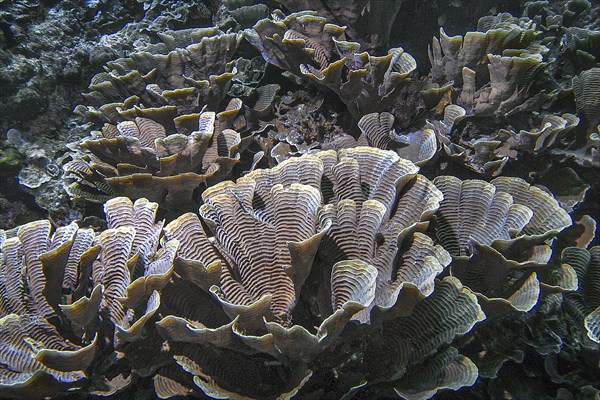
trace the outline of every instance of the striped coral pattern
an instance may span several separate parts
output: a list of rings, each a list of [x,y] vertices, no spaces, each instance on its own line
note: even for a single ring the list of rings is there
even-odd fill
[[[253,171],[242,178],[238,179],[238,183],[245,181],[247,179],[251,179],[256,182],[255,195],[263,199],[267,199],[271,189],[275,185],[280,184],[287,187],[293,183],[298,183],[316,188],[319,188],[321,184],[321,178],[324,172],[324,165],[321,160],[320,154],[316,155],[306,155],[301,158],[291,158],[279,164],[273,168],[266,170],[261,169]]]
[[[327,204],[319,210],[319,225],[324,226],[327,220],[332,221],[332,225],[322,243],[324,249],[323,253],[334,263],[346,259],[359,259],[369,261],[375,257],[376,251],[377,235],[382,224],[387,210],[382,204],[374,200],[368,200],[359,205],[354,201],[349,199],[333,204]]]
[[[0,266],[0,296],[1,300],[0,317],[12,313],[25,314],[28,310],[27,304],[28,299],[23,278],[23,249],[22,244],[18,238],[10,238],[3,242],[1,248],[2,252]]]
[[[368,140],[370,146],[376,147],[380,149],[386,149],[391,139],[391,133],[393,129],[393,125],[395,119],[393,115],[387,112],[383,112],[381,113],[372,113],[364,115],[358,122],[358,127]]]
[[[401,179],[418,172],[418,168],[411,162],[407,160],[401,159],[393,153],[384,150],[367,147],[358,147],[354,148],[340,150],[338,154],[340,160],[346,157],[356,160],[359,166],[360,172],[360,184],[364,196],[364,200],[371,199],[379,201],[387,207],[389,212],[396,196],[396,183]],[[345,181],[337,181],[336,186],[347,184]]]
[[[336,263],[333,267],[331,277],[332,305],[334,310],[342,308],[346,303],[351,302],[359,304],[363,307],[370,305],[375,296],[375,282],[377,275],[377,270],[372,266],[358,260],[349,260]]]
[[[29,223],[20,227],[17,236],[22,244],[23,254],[23,264],[24,274],[27,278],[28,292],[31,297],[33,309],[31,311],[44,317],[48,317],[53,316],[54,312],[46,300],[42,293],[45,286],[45,278],[41,261],[38,256],[48,250],[51,228],[50,222],[46,220],[41,220]]]
[[[595,67],[582,72],[578,75],[574,76],[572,81],[576,105],[578,113],[582,118],[586,124],[588,129],[595,127],[600,121],[600,102],[598,99],[600,92],[600,68]]]
[[[100,263],[94,263],[94,269],[101,268],[100,273],[96,274],[95,280],[102,283],[105,287],[104,296],[101,303],[101,308],[107,309],[111,321],[116,325],[125,325],[127,310],[118,299],[126,297],[126,288],[131,282],[130,260],[132,247],[135,234],[135,229],[131,227],[120,227],[122,228],[108,229],[100,234],[98,241],[101,246],[102,250],[100,257]]]
[[[11,386],[25,383],[36,374],[46,374],[51,375],[53,379],[65,383],[78,381],[86,377],[85,372],[70,369],[68,365],[63,365],[65,373],[47,367],[36,359],[38,352],[43,349],[52,349],[62,351],[71,351],[79,348],[61,338],[56,328],[41,317],[29,315],[20,316],[13,314],[0,319],[0,339],[3,344],[0,348],[0,359],[3,365],[9,365],[10,368],[0,368],[0,388],[4,391],[11,388]],[[49,389],[42,387],[25,387],[21,390],[30,391],[28,396],[34,396],[45,393]]]
[[[143,146],[153,149],[155,149],[155,140],[167,137],[166,136],[166,131],[163,125],[148,118],[135,117],[135,123],[139,131],[137,136]]]
[[[271,308],[276,321],[288,326],[291,322],[291,311],[296,299],[294,283],[285,271],[293,265],[287,242],[299,242],[307,239],[316,233],[317,211],[321,201],[320,194],[317,189],[305,185],[293,184],[291,186],[275,185],[270,192],[265,212],[268,216],[260,220],[252,211],[242,205],[230,190],[225,190],[208,198],[206,203],[200,210],[202,217],[215,223],[214,234],[227,259],[235,264],[225,267],[221,281],[221,290],[226,298],[244,302],[255,301],[267,294],[272,295]],[[253,185],[247,185],[247,189],[251,190]],[[267,218],[274,223],[266,223]]]
[[[422,233],[416,232],[411,239],[410,246],[403,253],[395,271],[383,271],[382,278],[391,280],[391,289],[395,289],[405,282],[409,282],[415,285],[423,294],[428,295],[433,291],[435,278],[450,264],[451,258],[448,252],[438,245],[435,245],[432,239]]]
[[[533,214],[531,219],[523,229],[523,233],[530,235],[542,235],[552,232],[558,233],[572,224],[571,218],[565,210],[561,208],[557,200],[547,193],[539,188],[530,185],[522,179],[511,177],[498,177],[490,182],[500,191],[505,192],[511,195],[515,204],[520,204],[527,207],[532,210]]]
[[[159,236],[162,230],[162,222],[155,223],[155,219],[159,204],[151,202],[144,198],[136,200],[134,204],[129,198],[123,197],[119,197],[107,201],[104,205],[104,209],[107,220],[108,229],[114,229],[126,227],[131,227],[135,228],[135,235],[132,247],[132,253],[139,252],[144,265],[148,265],[157,248],[158,244]]]
[[[182,258],[190,260],[197,260],[206,266],[214,262],[220,260],[208,238],[197,215],[190,213],[186,213],[168,224],[164,229],[164,233],[167,240],[177,239],[180,243],[180,246],[177,255]]]
[[[376,354],[386,354],[390,361],[384,365],[378,366],[379,360],[373,359],[372,373],[380,373],[386,376],[402,376],[407,366],[429,355],[442,344],[450,343],[457,335],[462,335],[471,330],[474,325],[485,318],[474,294],[462,286],[456,278],[448,277],[437,283],[435,290],[430,296],[423,299],[418,302],[409,316],[386,321],[383,328],[386,333],[382,342],[373,344]],[[383,367],[389,369],[382,371],[377,370]]]
[[[318,41],[306,36],[299,32],[290,29],[285,32],[283,38],[283,42],[294,42],[298,43],[306,49],[319,66],[320,70],[324,68],[328,65],[329,59],[328,55],[325,49]]]
[[[511,239],[510,232],[515,231],[520,232],[533,216],[533,212],[528,207],[513,203],[513,198],[508,193],[497,191],[494,185],[478,180],[470,180],[462,181],[457,178],[449,176],[436,177],[434,183],[443,194],[444,200],[441,204],[438,213],[438,223],[436,230],[438,238],[444,247],[453,255],[467,255],[469,251],[470,241],[473,240],[485,245],[491,245],[495,239]]]

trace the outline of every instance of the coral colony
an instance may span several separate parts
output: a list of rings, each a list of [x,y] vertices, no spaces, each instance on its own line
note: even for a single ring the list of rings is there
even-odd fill
[[[594,9],[587,1],[569,1],[562,15],[546,1],[528,2],[521,18],[502,12],[480,18],[475,31],[451,37],[442,28],[428,48],[430,65],[421,65],[403,48],[388,45],[402,1],[282,0],[277,4],[247,0],[222,0],[219,11],[229,26],[160,31],[158,44],[106,63],[103,72],[96,73],[75,112],[93,131],[57,163],[61,182],[71,201],[103,209],[102,220],[89,218],[63,225],[42,219],[0,232],[0,397],[23,399],[54,397],[170,398],[178,396],[225,399],[510,398],[592,399],[600,393],[600,249],[595,243],[600,166],[600,31],[575,26],[573,21]]]

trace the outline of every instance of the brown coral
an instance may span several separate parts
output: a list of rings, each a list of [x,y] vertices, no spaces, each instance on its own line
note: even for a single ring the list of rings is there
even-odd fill
[[[3,345],[0,353],[4,361],[0,373],[0,383],[3,397],[29,398],[46,396],[75,387],[81,387],[89,376],[86,371],[93,361],[97,343],[94,337],[89,337],[75,344],[63,336],[54,324],[59,323],[61,293],[64,287],[71,292],[75,289],[77,276],[76,272],[79,264],[84,265],[92,243],[93,233],[89,230],[78,230],[76,224],[58,229],[52,236],[50,221],[37,221],[22,226],[17,230],[16,235],[3,241],[0,256],[0,331]]]
[[[427,128],[405,134],[398,134],[393,127],[395,118],[391,113],[384,112],[382,113],[373,113],[365,115],[358,121],[358,126],[370,145],[382,149],[391,149],[396,151],[400,157],[411,161],[420,166],[431,160],[435,155],[438,149],[437,138],[433,129]]]
[[[568,309],[575,313],[578,321],[585,329],[588,337],[593,341],[600,343],[600,288],[598,285],[598,276],[600,269],[600,247],[594,246],[589,249],[585,249],[577,247],[570,247],[565,249],[562,254],[562,262],[566,263],[572,267],[576,271],[579,283],[579,287],[577,291],[566,295],[567,299]]]
[[[89,87],[91,91],[84,96],[88,103],[88,106],[79,106],[76,111],[94,121],[115,124],[124,120],[132,120],[136,116],[149,118],[162,122],[166,120],[166,128],[172,126],[172,119],[176,116],[200,112],[205,105],[214,111],[226,94],[234,72],[233,65],[229,63],[241,39],[240,35],[223,33],[217,30],[197,29],[190,33],[193,43],[183,48],[175,48],[165,55],[142,52],[133,54],[129,57],[110,62],[106,66],[106,71],[93,77]]]
[[[438,214],[436,233],[440,243],[456,258],[450,268],[463,282],[485,297],[485,302],[490,304],[486,311],[499,311],[505,306],[527,311],[536,304],[539,293],[539,284],[535,270],[545,266],[552,252],[546,242],[572,223],[569,216],[550,195],[518,178],[499,177],[489,183],[477,180],[462,181],[449,175],[435,178],[434,182],[444,196]],[[487,268],[494,268],[494,273],[486,272]]]
[[[327,151],[288,160],[269,170],[255,170],[235,183],[223,182],[203,192],[205,203],[199,212],[215,236],[207,235],[197,217],[188,213],[165,227],[166,237],[181,240],[180,255],[175,264],[176,279],[163,290],[164,302],[174,314],[163,318],[157,325],[162,335],[173,341],[191,343],[174,356],[179,366],[195,375],[194,382],[206,393],[239,397],[228,377],[220,376],[213,380],[201,371],[216,368],[218,361],[189,355],[194,346],[218,346],[229,357],[247,361],[266,356],[288,360],[291,376],[296,376],[293,370],[318,359],[323,352],[336,344],[350,320],[368,322],[375,314],[374,326],[385,320],[413,314],[412,319],[428,318],[427,296],[433,296],[431,302],[452,303],[451,291],[469,304],[460,320],[443,319],[457,330],[434,343],[422,344],[410,363],[416,362],[443,343],[469,330],[483,316],[474,296],[456,280],[445,280],[439,293],[435,292],[435,278],[451,260],[448,253],[421,232],[437,208],[442,195],[427,179],[418,175],[416,166],[391,152],[364,147],[337,152]],[[469,361],[455,355],[448,368],[458,367],[464,374],[444,381],[448,387],[459,387],[473,380],[475,371]],[[270,398],[291,389],[280,384],[257,397]],[[195,298],[204,305],[200,309],[187,305],[186,298]],[[430,390],[438,384],[430,380],[422,385],[424,390]],[[369,353],[369,357],[382,357],[376,345]],[[387,371],[377,379],[397,380]],[[397,356],[404,361],[393,361],[395,369],[408,360],[402,355]],[[158,382],[171,382],[165,374]],[[391,325],[386,335],[394,335]]]
[[[533,27],[520,24],[488,24],[482,17],[481,29],[488,28],[485,32],[469,32],[464,36],[448,37],[442,29],[439,39],[434,38],[430,54],[431,69],[430,76],[432,83],[431,88],[443,87],[449,89],[451,86],[458,96],[457,104],[465,108],[468,115],[511,115],[519,112],[545,108],[554,101],[557,91],[548,91],[537,82],[548,64],[541,60],[544,48],[532,43],[537,34]]]
[[[360,43],[365,50],[370,51],[387,47],[393,24],[402,2],[397,0],[389,1],[384,3],[368,0],[336,0],[332,1],[314,0],[279,0],[289,11],[296,12],[304,10],[315,10],[319,16],[325,17],[329,21],[345,27],[349,38]]]
[[[326,18],[317,16],[315,12],[303,11],[286,16],[278,15],[276,19],[265,19],[258,22],[253,29],[245,31],[246,37],[261,53],[268,62],[297,75],[306,77],[333,90],[347,106],[352,114],[359,116],[376,111],[383,111],[390,108],[393,103],[403,92],[411,82],[409,76],[416,68],[416,60],[401,48],[390,49],[387,55],[379,57],[372,56],[366,52],[360,52],[360,43],[344,41],[344,28],[327,22]]]
[[[94,156],[84,156],[69,163],[63,169],[75,179],[65,188],[73,197],[104,201],[112,196],[125,195],[133,199],[146,198],[157,202],[166,208],[188,209],[194,207],[199,200],[197,191],[225,178],[239,159],[239,153],[247,144],[249,140],[242,140],[238,132],[228,128],[232,119],[242,106],[235,99],[226,110],[218,114],[211,112],[188,115],[177,120],[179,124],[177,133],[167,134],[163,126],[149,119],[136,117],[135,121],[124,121],[114,126],[108,125],[100,132],[96,132],[97,138],[84,141],[81,146],[92,152]]]
[[[168,281],[178,245],[177,241],[166,242],[158,251],[158,241],[163,225],[154,221],[158,204],[139,199],[134,205],[128,198],[115,198],[105,205],[109,229],[96,236],[91,229],[81,229],[75,224],[59,228],[52,234],[50,221],[36,221],[19,227],[15,236],[3,240],[0,262],[0,334],[3,342],[2,357],[5,361],[0,369],[2,396],[22,398],[43,397],[88,385],[91,379],[90,392],[104,392],[111,382],[102,375],[106,370],[92,370],[100,353],[107,354],[106,343],[122,346],[140,337],[144,326],[158,308],[160,297],[158,293]],[[126,379],[121,384],[113,381],[114,391],[128,384]],[[109,369],[109,357],[103,361]]]
[[[176,206],[192,208],[200,197],[194,191],[205,185],[220,181],[230,173],[247,141],[243,143],[239,134],[233,130],[234,120],[242,107],[241,100],[233,98],[223,111],[216,113],[225,97],[236,69],[230,61],[241,39],[240,35],[223,33],[215,29],[200,29],[187,32],[193,42],[184,48],[175,48],[166,55],[134,52],[130,57],[108,63],[107,72],[95,75],[90,86],[91,91],[85,97],[91,105],[78,107],[76,111],[93,121],[104,124],[101,130],[92,132],[92,138],[83,142],[82,147],[94,155],[82,154],[64,167],[68,180],[66,190],[72,197],[101,202],[118,195],[126,195],[134,199],[144,197],[158,202],[167,209]],[[173,37],[168,42],[175,46],[181,41]]]

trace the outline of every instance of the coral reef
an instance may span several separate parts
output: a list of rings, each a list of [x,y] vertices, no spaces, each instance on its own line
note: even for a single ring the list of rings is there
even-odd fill
[[[596,342],[600,342],[600,322],[599,317],[600,311],[598,301],[597,287],[598,283],[596,277],[598,273],[599,264],[598,253],[600,248],[596,246],[588,250],[575,247],[570,247],[564,250],[562,254],[562,261],[568,264],[574,268],[578,275],[579,287],[576,293],[569,294],[566,300],[573,304],[569,307],[582,313],[578,318],[583,324],[587,332],[587,336],[592,340]]]
[[[397,14],[401,10],[402,1],[395,0],[387,3],[364,0],[343,1],[337,0],[332,1],[314,0],[279,0],[289,11],[296,12],[307,10],[315,10],[317,14],[338,25],[346,27],[349,38],[359,43],[367,52],[388,47],[392,26]]]
[[[199,189],[217,182],[225,178],[239,159],[239,151],[244,145],[238,132],[226,127],[224,114],[235,114],[238,110],[233,105],[221,113],[207,112],[183,116],[187,125],[167,135],[164,126],[148,118],[135,117],[134,121],[124,121],[115,125],[106,125],[97,139],[84,141],[81,145],[94,155],[76,159],[65,165],[65,171],[76,179],[65,189],[74,199],[81,198],[101,202],[113,196],[125,194],[134,199],[145,197],[151,200],[160,202],[161,206],[167,209],[186,210],[196,204]],[[189,125],[197,128],[188,129]]]
[[[341,356],[348,341],[364,341],[358,363],[339,369],[355,383],[366,380],[361,389],[342,380],[333,391],[395,390],[397,394],[429,397],[442,388],[457,388],[473,384],[479,374],[474,363],[447,344],[470,332],[478,322],[514,309],[527,311],[536,304],[540,286],[528,261],[543,269],[548,253],[545,243],[572,222],[549,195],[514,178],[498,179],[494,186],[481,181],[462,181],[453,177],[438,177],[433,183],[418,173],[417,166],[393,153],[364,146],[338,152],[326,151],[285,161],[270,170],[257,169],[234,182],[226,181],[205,190],[200,214],[210,233],[193,213],[185,214],[164,227],[163,251],[155,252],[162,225],[153,223],[157,205],[141,199],[133,203],[125,198],[114,198],[105,204],[108,229],[96,236],[97,249],[90,274],[93,290],[90,298],[60,308],[70,319],[93,315],[98,306],[108,311],[107,319],[114,327],[115,346],[139,339],[144,325],[164,303],[157,330],[168,342],[173,364],[164,367],[162,358],[155,361],[155,390],[163,397],[200,391],[208,395],[235,397],[250,393],[253,398],[268,398],[302,391],[309,380],[320,379],[324,355],[339,351]],[[285,361],[286,380],[268,378],[269,385],[257,387],[227,375],[205,373],[225,368],[223,362],[254,366],[254,372],[265,377],[276,373],[268,365]],[[482,190],[495,198],[487,208],[475,199]],[[435,215],[438,245],[427,235],[429,222]],[[464,257],[469,239],[479,253]],[[345,337],[350,322],[361,333]],[[439,276],[449,264],[453,278]],[[194,386],[189,386],[183,370],[192,375]],[[518,261],[506,261],[503,254],[516,257]],[[437,370],[435,379],[423,371]],[[484,274],[490,281],[473,279]],[[8,266],[11,251],[4,251]],[[503,268],[517,272],[497,272]],[[35,306],[43,310],[41,299]]]
[[[107,65],[107,73],[100,73],[93,78],[90,87],[92,91],[84,96],[93,104],[79,107],[75,110],[92,121],[103,123],[102,130],[92,133],[92,139],[86,140],[80,145],[94,156],[82,155],[65,165],[65,172],[75,180],[65,188],[72,197],[101,202],[112,196],[126,194],[133,199],[145,197],[167,208],[177,207],[183,210],[193,208],[197,188],[217,182],[227,176],[239,158],[239,153],[245,146],[238,132],[230,129],[243,104],[238,98],[233,98],[222,112],[204,111],[217,109],[227,93],[236,68],[229,62],[241,38],[235,34],[225,34],[214,29],[197,29],[174,36],[187,38],[173,43],[193,41],[183,49],[176,47],[167,54],[135,53],[128,58],[116,60]]]
[[[131,378],[122,373],[123,383],[110,368],[119,361],[112,347],[119,348],[140,336],[144,325],[157,310],[160,299],[158,292],[168,281],[178,243],[174,241],[167,242],[157,249],[163,222],[153,222],[158,205],[143,199],[132,203],[128,198],[117,198],[107,202],[105,206],[108,229],[98,234],[88,228],[80,228],[74,223],[53,231],[49,221],[41,220],[22,225],[15,231],[0,231],[1,244],[0,283],[0,334],[3,338],[1,379],[2,397],[38,398],[86,386],[91,382],[90,393],[109,395],[122,388]]]
[[[600,217],[600,42],[597,4],[584,0],[512,2],[458,0],[438,2],[359,0],[239,0],[104,2],[100,1],[32,2],[22,0],[0,4],[0,55],[3,86],[0,161],[0,398],[231,398],[235,399],[464,398],[596,398],[600,392],[600,254],[595,226]]]
[[[68,214],[67,209],[74,207],[62,190],[61,164],[51,165],[51,172],[46,171],[46,164],[68,161],[66,143],[78,143],[90,128],[77,123],[72,118],[72,109],[82,101],[81,94],[92,76],[108,61],[125,56],[134,49],[142,50],[153,47],[159,33],[191,24],[206,23],[211,20],[211,10],[201,3],[189,2],[142,1],[138,2],[121,1],[113,2],[76,0],[43,2],[21,0],[0,3],[0,65],[0,128],[3,133],[0,142],[4,142],[4,133],[13,129],[19,131],[28,153],[33,146],[39,151],[32,157],[19,151],[19,146],[6,146],[24,159],[16,175],[22,171],[27,186],[12,185],[20,197],[33,195],[38,207],[27,202],[30,213],[39,211],[40,207],[50,213],[53,219],[67,223],[78,218],[81,213]]]
[[[410,82],[409,76],[416,68],[416,60],[401,48],[389,49],[387,56],[376,57],[361,51],[360,43],[345,41],[345,28],[328,22],[326,18],[317,16],[314,12],[303,11],[294,14],[277,16],[274,20],[266,19],[260,21],[250,30],[245,30],[246,39],[259,49],[264,58],[270,63],[300,76],[305,76],[333,90],[348,107],[352,114],[359,115],[390,108],[393,103],[406,89]]]

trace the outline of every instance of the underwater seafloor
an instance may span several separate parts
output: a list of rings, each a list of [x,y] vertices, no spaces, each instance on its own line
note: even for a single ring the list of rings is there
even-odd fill
[[[600,248],[596,234],[600,213],[600,2],[584,0],[515,1],[503,0],[210,0],[64,1],[0,0],[0,394],[0,398],[139,399],[196,397],[226,399],[600,399]]]

